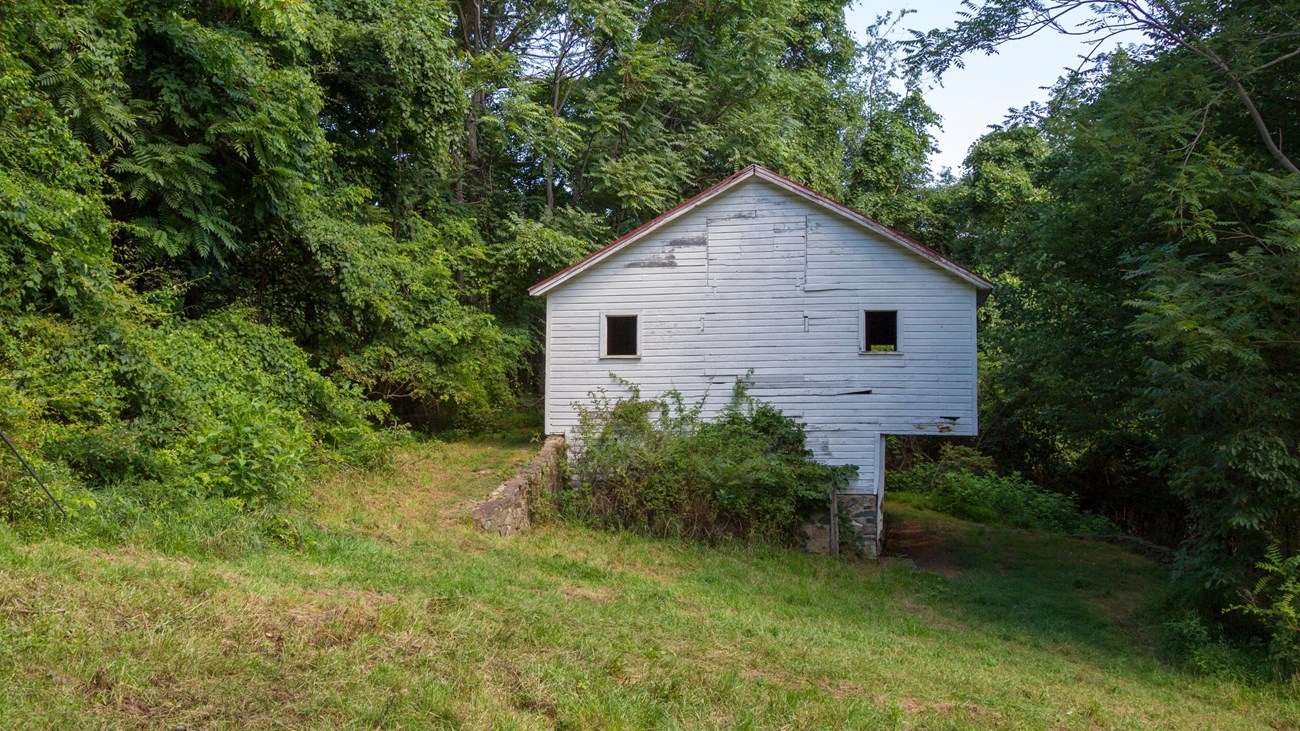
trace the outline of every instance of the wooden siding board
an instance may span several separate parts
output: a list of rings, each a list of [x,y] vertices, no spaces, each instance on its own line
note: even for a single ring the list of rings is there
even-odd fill
[[[639,385],[647,398],[678,389],[689,404],[706,398],[705,415],[714,415],[729,401],[734,380],[753,370],[751,394],[799,416],[822,460],[859,465],[858,491],[877,491],[880,433],[925,433],[974,434],[977,424],[975,384],[976,288],[790,194],[755,179],[730,190],[584,271],[579,282],[548,293],[545,421],[549,432],[570,431],[577,423],[573,402],[585,402],[596,388],[623,393],[610,372]],[[642,313],[642,357],[637,360],[599,358],[599,312],[632,309]],[[863,309],[899,310],[902,354],[860,354],[859,317]],[[627,266],[636,263],[654,263],[662,266]]]

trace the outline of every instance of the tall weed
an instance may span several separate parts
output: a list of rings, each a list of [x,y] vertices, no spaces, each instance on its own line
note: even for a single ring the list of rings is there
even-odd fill
[[[1290,680],[1293,685],[1300,685],[1300,555],[1287,556],[1275,541],[1266,551],[1264,560],[1256,566],[1261,575],[1252,589],[1242,593],[1246,602],[1230,607],[1229,611],[1239,612],[1260,622],[1270,635],[1269,654],[1278,673]]]

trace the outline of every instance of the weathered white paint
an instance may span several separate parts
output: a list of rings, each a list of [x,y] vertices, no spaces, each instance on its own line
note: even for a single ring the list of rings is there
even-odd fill
[[[714,414],[727,403],[736,380],[750,373],[751,393],[804,422],[814,454],[830,464],[858,464],[860,474],[851,491],[880,494],[883,484],[882,435],[932,433],[973,436],[977,430],[976,392],[975,309],[989,283],[894,236],[885,234],[819,198],[790,188],[774,177],[756,174],[728,182],[690,206],[532,290],[547,295],[546,430],[571,435],[577,421],[575,402],[589,402],[596,388],[622,393],[614,376],[638,385],[648,398],[676,389],[690,404],[705,398],[705,415]],[[603,313],[639,313],[639,357],[602,358]],[[861,353],[863,310],[897,310],[900,352]]]

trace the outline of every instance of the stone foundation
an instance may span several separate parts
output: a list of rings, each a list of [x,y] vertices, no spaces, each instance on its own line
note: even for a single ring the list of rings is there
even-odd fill
[[[547,437],[539,452],[522,471],[502,484],[482,503],[470,513],[477,529],[502,535],[510,535],[528,530],[533,522],[533,502],[540,496],[557,493],[561,484],[565,451],[565,441],[563,436],[554,435]]]
[[[824,511],[814,514],[804,526],[805,548],[808,552],[828,554],[849,554],[858,553],[867,558],[877,558],[880,553],[880,544],[883,533],[882,519],[878,507],[877,495],[868,494],[842,494],[836,498],[839,510],[848,520],[854,534],[850,537],[846,531],[840,536],[839,546],[835,546],[836,533],[833,529],[830,511]],[[856,545],[849,545],[850,539],[856,539]]]

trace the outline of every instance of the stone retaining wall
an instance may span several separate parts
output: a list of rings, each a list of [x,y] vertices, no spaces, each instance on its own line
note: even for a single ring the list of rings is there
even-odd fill
[[[881,514],[878,509],[877,496],[868,494],[841,494],[836,497],[840,511],[847,515],[857,546],[848,545],[849,535],[836,536],[836,532],[832,530],[830,511],[824,511],[813,515],[804,526],[805,550],[814,553],[846,554],[857,552],[867,558],[878,558],[880,551],[880,540],[882,535]],[[837,547],[834,540],[838,536],[841,540]]]
[[[494,490],[486,500],[472,511],[471,515],[477,529],[502,535],[510,535],[528,530],[532,526],[533,514],[533,502],[542,496],[555,494],[561,486],[562,468],[565,456],[565,441],[563,436],[553,435],[547,437],[540,451],[525,468]]]

